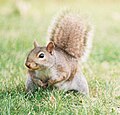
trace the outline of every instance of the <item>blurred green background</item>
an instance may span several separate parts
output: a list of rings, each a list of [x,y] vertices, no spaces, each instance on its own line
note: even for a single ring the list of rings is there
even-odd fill
[[[0,103],[0,115],[4,114],[42,114],[40,115],[47,114],[55,115],[60,114],[68,114],[70,115],[75,114],[89,114],[94,115],[105,114],[111,114],[116,115],[120,113],[120,56],[120,0],[0,0]],[[26,69],[24,66],[24,61],[28,53],[33,47],[33,42],[36,38],[41,45],[45,45],[46,43],[47,30],[54,16],[61,10],[66,8],[74,9],[75,11],[90,17],[91,22],[94,26],[95,30],[94,32],[93,47],[90,57],[87,63],[83,64],[83,71],[87,78],[90,89],[90,98],[88,99],[82,97],[78,94],[71,93],[64,95],[64,92],[61,92],[56,89],[50,90],[51,89],[43,90],[39,90],[33,97],[29,98],[25,98],[25,92],[24,87],[26,76]],[[55,96],[54,97],[56,101],[53,103],[51,103],[51,96]]]

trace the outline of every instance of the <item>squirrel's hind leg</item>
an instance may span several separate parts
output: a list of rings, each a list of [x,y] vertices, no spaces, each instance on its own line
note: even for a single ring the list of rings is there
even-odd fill
[[[86,79],[82,73],[83,72],[77,72],[71,83],[71,88],[69,89],[74,90],[75,90],[85,95],[89,95],[89,91],[88,84]]]
[[[61,90],[67,91],[74,90],[80,92],[81,94],[89,96],[89,91],[88,84],[86,79],[82,73],[83,72],[77,72],[72,80],[61,83],[61,82],[56,84],[57,87]]]

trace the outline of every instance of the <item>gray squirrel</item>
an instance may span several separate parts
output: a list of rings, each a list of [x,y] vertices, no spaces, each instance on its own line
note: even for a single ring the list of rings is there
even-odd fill
[[[25,64],[27,66],[28,70],[28,77],[26,83],[26,88],[27,92],[32,92],[35,90],[34,86],[40,87],[44,87],[45,89],[48,85],[57,87],[58,89],[67,91],[70,90],[75,90],[85,95],[89,95],[89,90],[87,81],[83,74],[79,63],[80,63],[84,62],[87,58],[91,48],[92,44],[92,39],[91,35],[93,30],[91,25],[83,18],[79,15],[75,13],[71,12],[66,12],[64,11],[55,18],[52,23],[49,29],[48,35],[47,37],[49,41],[47,45],[43,47],[40,46],[37,42],[38,41],[34,41],[34,49],[31,50],[27,57]]]

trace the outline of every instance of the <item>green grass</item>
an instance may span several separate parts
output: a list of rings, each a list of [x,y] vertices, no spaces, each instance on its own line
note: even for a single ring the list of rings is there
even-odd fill
[[[120,6],[119,8],[120,0],[105,0],[107,1],[99,0],[93,0],[87,1],[79,0],[73,1],[75,0],[56,0],[49,1],[45,0],[44,3],[42,0],[38,1],[40,2],[31,0],[25,2],[30,7],[26,13],[18,8],[14,1],[2,0],[0,3],[0,115],[41,115],[76,115],[111,115],[115,115],[120,114],[120,57]],[[58,89],[41,89],[37,90],[33,96],[27,97],[25,93],[26,67],[25,69],[24,65],[24,61],[26,57],[28,52],[33,48],[33,43],[34,39],[37,39],[41,45],[45,45],[46,41],[46,37],[47,29],[53,16],[61,9],[66,7],[69,8],[73,8],[80,11],[81,13],[89,15],[92,17],[92,22],[95,26],[95,32],[93,43],[93,48],[88,62],[83,65],[83,71],[87,79],[89,85],[90,91],[90,98],[84,97],[77,93],[72,92],[66,93],[63,91],[58,91]]]

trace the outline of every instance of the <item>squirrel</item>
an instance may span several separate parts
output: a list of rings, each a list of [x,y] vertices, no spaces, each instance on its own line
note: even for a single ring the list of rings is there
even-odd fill
[[[34,92],[35,88],[35,86],[40,87],[46,88],[48,86],[54,86],[61,90],[69,91],[70,90],[75,90],[85,95],[89,95],[89,90],[87,81],[84,75],[83,74],[79,63],[80,63],[84,62],[87,58],[91,48],[92,44],[92,39],[91,35],[93,30],[91,24],[90,24],[83,18],[78,14],[71,12],[62,12],[62,14],[59,14],[53,21],[49,29],[48,35],[47,37],[49,41],[47,45],[43,47],[40,46],[37,41],[34,41],[34,47],[30,52],[27,57],[25,64],[27,66],[28,70],[28,76],[26,84],[26,88],[27,92]]]

